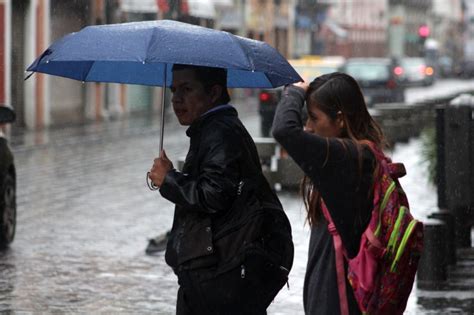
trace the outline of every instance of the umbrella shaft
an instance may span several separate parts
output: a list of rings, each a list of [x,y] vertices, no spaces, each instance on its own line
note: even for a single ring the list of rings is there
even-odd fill
[[[164,127],[165,119],[164,121],[165,111],[165,104],[166,88],[166,84],[167,80],[166,76],[167,72],[167,66],[165,63],[164,72],[164,81],[162,89],[162,95],[161,114],[161,127],[160,134],[159,153],[161,158],[161,153],[163,149],[164,133]]]

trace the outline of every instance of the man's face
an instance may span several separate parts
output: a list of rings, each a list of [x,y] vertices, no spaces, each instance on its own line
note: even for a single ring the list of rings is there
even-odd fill
[[[213,101],[210,95],[206,92],[203,84],[199,81],[196,78],[194,70],[190,69],[185,69],[181,70],[173,71],[173,79],[171,89],[173,95],[171,99],[174,111],[181,125],[187,126],[192,124],[199,117],[213,106]]]

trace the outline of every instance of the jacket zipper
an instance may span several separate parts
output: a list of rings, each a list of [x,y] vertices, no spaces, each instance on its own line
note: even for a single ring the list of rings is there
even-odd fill
[[[241,278],[244,279],[245,277],[245,266],[243,265],[241,265]]]

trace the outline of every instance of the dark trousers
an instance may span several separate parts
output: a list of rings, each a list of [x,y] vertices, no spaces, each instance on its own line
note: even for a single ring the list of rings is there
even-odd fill
[[[193,311],[193,306],[188,299],[189,294],[185,294],[183,287],[180,286],[178,290],[176,308],[176,315],[187,315],[198,314],[198,310],[194,309]]]
[[[233,289],[230,282],[228,287],[217,284],[216,286],[202,285],[203,283],[200,272],[183,271],[179,273],[178,277],[180,286],[178,291],[176,309],[176,315],[236,315],[267,315],[266,309],[268,305],[260,305],[246,298],[252,292],[240,292]],[[212,292],[224,293],[225,298],[225,302],[219,303],[209,304],[209,294],[213,294]],[[229,295],[225,295],[225,292],[229,292]]]

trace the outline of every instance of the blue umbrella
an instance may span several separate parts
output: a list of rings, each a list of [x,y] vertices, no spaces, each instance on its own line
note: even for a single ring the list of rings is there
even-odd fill
[[[170,20],[161,20],[105,25],[89,26],[76,33],[68,34],[54,43],[28,67],[27,71],[44,73],[87,82],[107,82],[156,86],[170,86],[172,80],[171,65],[182,64],[224,68],[227,69],[227,82],[229,88],[271,88],[303,80],[286,60],[277,50],[263,42],[236,36],[229,33]],[[163,147],[164,123],[164,104],[162,104],[161,120],[160,153]],[[163,103],[165,99],[165,89],[163,89]]]
[[[229,33],[170,20],[160,20],[106,25],[89,26],[76,33],[71,33],[54,43],[37,59],[26,70],[56,75],[87,82],[108,82],[157,86],[169,86],[171,82],[171,64],[184,64],[226,68],[228,72],[228,88],[271,88],[303,80],[285,59],[277,50],[263,42],[236,36]]]

